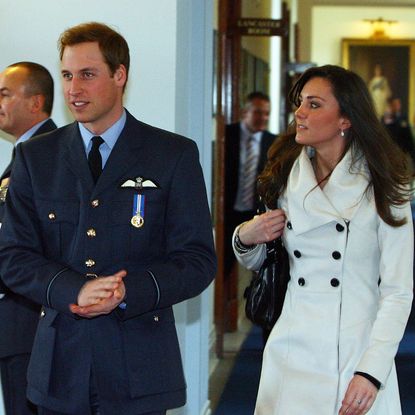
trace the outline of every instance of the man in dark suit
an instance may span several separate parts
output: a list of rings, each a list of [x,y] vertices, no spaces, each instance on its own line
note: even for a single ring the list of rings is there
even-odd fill
[[[26,400],[26,374],[35,333],[39,318],[40,306],[28,299],[7,289],[0,279],[0,367],[3,398],[7,415],[23,415],[36,413],[35,407]],[[0,129],[16,138],[16,146],[35,136],[52,130],[57,127],[49,117],[52,111],[54,86],[52,77],[46,68],[36,63],[30,62],[19,62],[7,67],[0,75]],[[10,163],[1,176],[0,199],[0,224],[4,214],[4,203],[9,183],[9,179],[14,160],[14,156]]]
[[[256,179],[263,169],[267,159],[267,151],[277,136],[267,131],[270,109],[270,101],[269,96],[261,92],[252,92],[247,96],[245,105],[243,109],[241,121],[226,126],[225,139],[225,259],[225,278],[227,301],[231,315],[237,312],[237,302],[236,291],[233,287],[237,286],[237,276],[233,269],[236,262],[231,243],[233,231],[237,225],[252,218],[256,212],[258,199],[256,189]],[[237,327],[227,327],[229,331]]]
[[[406,115],[402,113],[402,106],[400,98],[393,97],[388,100],[387,110],[382,119],[383,123],[393,139],[396,143],[411,159],[414,167],[415,167],[415,145],[413,139],[412,130]]]
[[[18,147],[7,200],[4,225],[0,231],[0,272],[9,287],[43,306],[28,371],[28,397],[39,406],[39,413],[45,415],[70,414],[128,415],[149,414],[165,414],[165,410],[185,404],[185,384],[172,306],[198,294],[207,287],[215,275],[216,265],[209,208],[196,144],[188,139],[139,122],[123,108],[123,93],[127,81],[129,65],[128,45],[120,34],[100,23],[86,23],[68,29],[60,37],[61,69],[65,99],[76,121],[47,135],[36,138]]]

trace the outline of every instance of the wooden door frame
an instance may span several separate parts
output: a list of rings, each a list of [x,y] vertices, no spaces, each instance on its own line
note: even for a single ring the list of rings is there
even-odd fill
[[[214,175],[215,179],[214,183],[215,205],[214,203],[216,247],[218,262],[218,269],[215,282],[214,317],[216,332],[216,353],[219,358],[223,358],[223,337],[226,330],[226,323],[225,314],[227,305],[226,300],[224,266],[224,204],[225,184],[224,180],[225,168],[225,126],[239,117],[239,93],[241,36],[233,29],[241,15],[241,0],[218,0],[218,13],[219,17],[217,43],[217,87],[216,120],[217,124],[216,137]]]
[[[224,334],[230,328],[235,329],[237,325],[237,302],[230,305],[228,301],[229,289],[229,281],[225,281],[224,266],[225,230],[224,222],[225,170],[225,126],[240,119],[240,99],[239,95],[241,51],[241,36],[237,27],[238,20],[241,18],[242,0],[218,0],[218,14],[219,18],[218,25],[216,66],[217,70],[216,78],[217,82],[216,123],[217,121],[214,161],[214,206],[216,249],[218,261],[218,269],[215,283],[214,306],[214,318],[216,333],[216,353],[219,358],[223,358],[223,344]],[[285,66],[288,60],[288,33],[283,35],[281,67],[282,87],[286,86],[285,73]],[[289,27],[289,17],[286,3],[282,1],[282,17]],[[234,274],[231,283],[237,285],[237,275]]]

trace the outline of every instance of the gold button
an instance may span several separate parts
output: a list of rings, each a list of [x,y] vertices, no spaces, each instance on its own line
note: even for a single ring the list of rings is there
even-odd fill
[[[56,215],[52,212],[51,211],[48,215],[48,217],[50,220],[54,220],[56,219]]]
[[[156,315],[153,317],[154,321],[158,322],[159,320],[159,316]]]
[[[88,267],[93,267],[95,265],[95,261],[92,259],[88,259],[85,261],[85,265]]]
[[[91,202],[91,206],[94,207],[94,208],[99,206],[99,201],[100,200],[96,199]]]
[[[87,236],[91,238],[95,237],[96,236],[96,232],[94,228],[91,228],[87,230]]]

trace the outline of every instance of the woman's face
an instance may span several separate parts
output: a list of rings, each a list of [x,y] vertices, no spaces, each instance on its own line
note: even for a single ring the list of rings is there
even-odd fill
[[[339,105],[333,94],[330,82],[324,78],[317,77],[309,80],[304,86],[300,95],[300,105],[295,113],[296,125],[296,141],[300,144],[312,146],[317,150],[335,148],[344,148],[345,144],[345,138],[341,136],[341,131],[350,127],[350,123],[345,117],[340,115]]]

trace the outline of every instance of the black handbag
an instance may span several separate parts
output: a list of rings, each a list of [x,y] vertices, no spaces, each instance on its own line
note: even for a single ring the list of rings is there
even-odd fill
[[[287,252],[280,237],[275,240],[267,244],[267,256],[259,271],[253,277],[249,285],[245,291],[246,302],[245,309],[246,316],[250,321],[266,330],[271,330],[281,313],[285,297],[288,282],[290,278],[289,273],[289,264]]]

